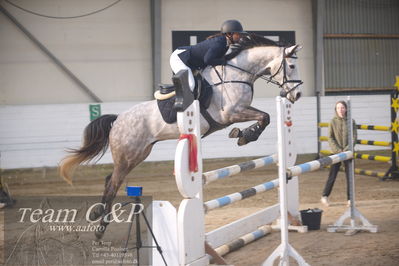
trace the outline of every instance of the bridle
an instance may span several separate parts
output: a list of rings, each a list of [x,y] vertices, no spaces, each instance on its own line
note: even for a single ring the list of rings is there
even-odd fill
[[[281,63],[277,71],[272,75],[268,76],[265,74],[256,74],[235,65],[229,64],[225,65],[234,68],[251,75],[255,78],[254,79],[260,78],[270,83],[274,84],[278,86],[283,89],[283,86],[288,83],[296,83],[296,85],[291,88],[287,91],[283,90],[280,91],[280,97],[286,97],[290,92],[294,90],[304,82],[301,80],[291,80],[287,78],[286,69],[287,64],[286,59],[289,58],[297,59],[297,57],[293,55],[284,56],[286,48],[284,48],[283,53],[283,58]],[[212,85],[216,86],[227,83],[243,83],[249,85],[253,91],[253,84],[248,82],[240,81],[224,81],[222,77],[214,66],[214,69],[218,76],[221,82]],[[281,83],[273,78],[277,75],[283,70],[283,82]]]

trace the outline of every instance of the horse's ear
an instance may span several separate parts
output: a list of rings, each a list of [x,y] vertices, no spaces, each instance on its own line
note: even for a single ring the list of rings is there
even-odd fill
[[[293,45],[295,46],[291,46],[287,48],[286,47],[285,54],[286,52],[285,56],[287,57],[290,57],[295,53],[302,49],[303,47],[300,45]]]
[[[297,46],[296,44],[295,52],[297,52],[303,48],[303,46],[298,44]]]

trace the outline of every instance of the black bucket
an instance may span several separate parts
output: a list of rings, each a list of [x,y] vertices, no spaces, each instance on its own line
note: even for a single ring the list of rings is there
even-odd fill
[[[303,210],[300,211],[301,214],[302,224],[308,226],[308,230],[320,230],[322,212],[324,212],[320,209],[316,208],[315,209],[311,209]]]

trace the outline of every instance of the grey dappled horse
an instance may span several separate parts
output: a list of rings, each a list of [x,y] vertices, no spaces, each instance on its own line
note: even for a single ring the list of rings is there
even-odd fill
[[[211,102],[207,110],[210,115],[219,125],[226,127],[236,122],[258,121],[251,126],[242,130],[235,128],[230,132],[229,137],[238,139],[238,145],[243,145],[256,140],[270,122],[269,115],[251,106],[253,95],[253,83],[260,77],[279,86],[281,90],[280,94],[293,102],[299,99],[301,93],[299,87],[302,83],[299,78],[296,58],[295,54],[301,47],[297,45],[288,47],[283,47],[265,38],[255,35],[247,35],[241,39],[240,43],[229,56],[231,58],[225,66],[208,67],[202,71],[202,76],[212,85],[213,91]],[[104,115],[93,121],[85,128],[83,146],[75,150],[70,150],[71,154],[63,159],[60,165],[60,172],[67,182],[72,183],[71,174],[77,165],[103,155],[109,146],[111,151],[114,163],[114,171],[105,179],[105,188],[102,200],[106,207],[99,207],[91,215],[92,221],[102,216],[101,225],[107,225],[103,218],[110,210],[112,202],[116,195],[127,174],[147,157],[150,153],[154,144],[159,141],[179,138],[179,132],[177,124],[169,124],[165,123],[159,111],[156,100],[141,103],[118,115]],[[210,128],[210,124],[201,116],[201,134],[205,134]],[[96,232],[97,237],[101,238],[104,232]]]

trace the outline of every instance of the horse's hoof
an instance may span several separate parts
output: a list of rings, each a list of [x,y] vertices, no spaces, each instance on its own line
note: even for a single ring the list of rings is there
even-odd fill
[[[102,238],[104,234],[104,231],[100,231],[99,230],[95,231],[95,236],[97,240],[103,239]]]
[[[101,205],[97,206],[96,207],[96,208],[92,210],[92,211],[89,215],[89,219],[92,221],[94,221],[102,215],[104,211],[104,207]]]
[[[238,128],[233,128],[230,132],[229,134],[229,138],[237,138],[242,137],[242,133],[240,129]]]
[[[240,137],[237,142],[238,146],[242,146],[248,144],[249,143],[244,137]]]
[[[95,221],[99,216],[100,218],[101,214],[97,213],[94,211],[90,213],[89,216],[90,221]]]

